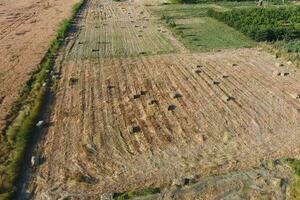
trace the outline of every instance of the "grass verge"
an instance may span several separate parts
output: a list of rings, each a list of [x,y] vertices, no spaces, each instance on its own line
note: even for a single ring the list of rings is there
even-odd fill
[[[51,83],[50,72],[54,63],[56,55],[60,47],[68,33],[68,31],[71,26],[71,21],[82,6],[85,0],[82,0],[73,6],[70,18],[61,22],[58,29],[55,39],[51,41],[49,49],[39,65],[36,71],[33,72],[31,78],[27,81],[25,86],[21,93],[20,97],[11,112],[12,119],[10,124],[3,134],[0,137],[0,200],[12,199],[14,194],[16,191],[16,184],[21,170],[21,166],[23,161],[24,153],[31,139],[32,133],[35,128],[35,125],[42,111],[41,108],[43,104],[45,95],[47,89],[46,85]]]
[[[154,194],[160,193],[160,189],[158,188],[145,188],[145,189],[137,191],[132,191],[120,194],[115,194],[113,198],[115,200],[125,200],[132,199],[137,197],[141,197],[149,195]]]

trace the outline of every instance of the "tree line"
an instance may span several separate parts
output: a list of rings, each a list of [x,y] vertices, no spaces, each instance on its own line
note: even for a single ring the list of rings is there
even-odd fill
[[[212,9],[208,9],[208,15],[217,19],[238,30],[247,35],[253,39],[257,41],[267,41],[286,40],[290,40],[300,38],[300,7],[294,7],[268,8],[256,8],[238,9],[234,9],[230,11],[224,12],[219,12]]]

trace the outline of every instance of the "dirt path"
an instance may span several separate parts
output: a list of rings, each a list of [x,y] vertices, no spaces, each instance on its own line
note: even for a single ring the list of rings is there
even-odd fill
[[[6,117],[10,110],[12,105],[19,98],[19,91],[23,88],[25,83],[29,79],[31,71],[34,71],[49,47],[50,40],[54,35],[59,22],[66,18],[70,13],[72,5],[78,1],[76,0],[38,0],[24,0],[20,1],[14,0],[1,0],[0,3],[0,82],[2,86],[0,89],[0,131],[1,133],[6,121]]]
[[[130,191],[148,187],[165,187],[181,177],[196,177],[201,178],[214,174],[227,173],[237,170],[246,170],[260,165],[263,160],[274,159],[285,156],[294,157],[299,154],[300,119],[299,82],[300,74],[277,64],[283,62],[266,53],[256,49],[246,49],[230,50],[214,53],[189,54],[168,32],[157,28],[157,22],[149,16],[145,7],[131,2],[94,1],[90,0],[78,24],[79,29],[62,52],[56,68],[61,74],[50,120],[51,125],[46,131],[35,153],[46,161],[39,166],[28,187],[28,191],[33,194],[33,199],[97,199],[104,193],[113,193]],[[138,32],[144,23],[148,31]],[[138,37],[140,33],[148,34],[146,38]],[[163,48],[163,52],[157,51]],[[144,19],[139,23],[140,18]]]

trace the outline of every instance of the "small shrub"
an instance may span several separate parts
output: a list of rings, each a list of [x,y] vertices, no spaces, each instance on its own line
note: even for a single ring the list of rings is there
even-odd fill
[[[160,18],[163,20],[165,20],[166,24],[171,27],[174,28],[172,27],[176,27],[176,25],[175,20],[170,16],[166,16],[164,15]]]

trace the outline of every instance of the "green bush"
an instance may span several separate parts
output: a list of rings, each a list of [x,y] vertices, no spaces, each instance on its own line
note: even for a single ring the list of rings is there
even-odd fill
[[[258,8],[236,9],[226,12],[218,12],[212,9],[208,9],[208,15],[217,19],[238,30],[252,38],[258,41],[265,41],[288,40],[292,40],[300,37],[300,7],[286,7],[278,8],[272,7],[274,8]]]
[[[161,18],[163,20],[165,20],[166,24],[170,26],[171,27],[176,27],[176,24],[174,19],[172,18],[174,17],[168,16],[163,15]]]

